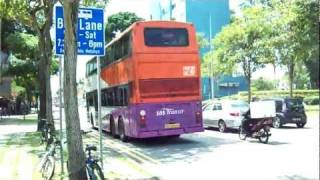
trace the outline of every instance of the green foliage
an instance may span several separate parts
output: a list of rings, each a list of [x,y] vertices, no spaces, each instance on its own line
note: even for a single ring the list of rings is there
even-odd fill
[[[11,86],[11,90],[12,92],[11,93],[16,95],[25,94],[25,88],[21,86],[17,85],[16,81],[12,81]]]
[[[36,36],[29,34],[16,32],[11,34],[10,34],[6,37],[5,42],[10,51],[18,58],[21,59],[26,59],[26,60],[30,59],[34,60],[36,59],[38,55],[37,50],[38,52],[38,39]]]
[[[262,67],[264,62],[265,63],[269,61],[267,54],[264,50],[264,44],[260,42],[264,40],[268,37],[270,31],[269,24],[264,22],[262,20],[266,13],[265,13],[264,9],[257,7],[253,8],[249,8],[244,11],[244,17],[237,19],[231,24],[223,29],[215,38],[213,42],[214,52],[206,55],[205,59],[209,59],[213,58],[217,62],[215,68],[219,67],[218,70],[225,73],[229,73],[233,72],[236,67],[236,65],[240,64],[246,77],[249,78],[251,77],[251,73]]]
[[[27,0],[29,1],[23,0],[9,0],[11,1],[4,0],[0,0],[0,17],[5,17],[3,18],[15,20],[23,23],[32,26],[32,23],[30,17],[28,13],[28,7],[27,3],[33,1],[33,4],[34,6],[38,4],[39,3],[35,3],[35,0]]]
[[[254,91],[269,90],[273,90],[275,86],[275,83],[272,81],[264,79],[261,76],[259,79],[255,80],[252,81],[252,90]]]
[[[105,32],[106,42],[109,42],[115,37],[116,33],[124,31],[127,28],[135,22],[144,20],[136,15],[135,13],[127,12],[121,12],[116,14],[115,14],[108,17],[108,21],[107,23]]]
[[[209,47],[210,43],[209,43],[208,39],[206,39],[203,33],[198,33],[196,34],[198,46],[200,48],[205,48]]]
[[[310,76],[308,71],[306,67],[303,63],[304,62],[300,62],[295,69],[295,74],[293,82],[296,86],[295,88],[298,89],[305,89],[310,88],[309,86],[310,80]]]
[[[270,11],[269,19],[272,23],[272,27],[273,31],[272,36],[269,40],[270,47],[274,53],[278,58],[277,64],[285,65],[287,68],[289,73],[290,89],[295,79],[295,73],[297,66],[301,65],[302,62],[315,62],[319,55],[319,25],[318,20],[319,6],[317,1],[313,0],[308,1],[302,0],[282,1],[276,0],[272,2],[273,7]],[[319,75],[316,69],[310,66],[309,71],[310,73]],[[313,74],[314,80],[319,80],[318,75],[316,78]],[[316,63],[312,63],[310,64],[316,65]]]
[[[303,54],[303,60],[306,66],[310,76],[310,80],[312,88],[319,88],[319,20],[319,1],[315,0],[307,0],[309,1],[302,0],[298,0],[295,5],[294,11],[296,15],[296,27],[299,37],[300,44],[303,46],[301,52],[299,52]]]
[[[308,105],[319,105],[319,96],[311,96],[304,98],[304,102]]]
[[[287,90],[273,90],[271,91],[253,91],[252,94],[255,97],[261,98],[270,97],[289,97],[289,91]],[[319,98],[319,89],[314,89],[316,90],[294,90],[293,92],[293,96],[296,97],[305,97],[318,96]],[[248,92],[240,92],[235,96],[238,97],[246,97],[248,94]]]
[[[213,52],[206,54],[204,62],[202,65],[202,74],[208,74],[207,70],[212,60],[214,68],[216,74],[226,73],[230,74],[240,67],[241,67],[245,76],[250,80],[252,72],[262,67],[266,64],[270,63],[287,67],[288,71],[288,77],[290,81],[291,87],[294,82],[298,88],[305,88],[306,82],[310,76],[312,83],[312,87],[319,87],[319,6],[318,1],[314,0],[304,1],[306,0],[292,0],[288,1],[278,0],[251,0],[242,3],[242,16],[238,17],[234,17],[232,22],[221,31],[215,38],[213,42],[214,48]]]
[[[90,6],[93,7],[104,8],[109,1],[110,0],[82,0],[81,2],[81,6],[82,5],[86,7]]]

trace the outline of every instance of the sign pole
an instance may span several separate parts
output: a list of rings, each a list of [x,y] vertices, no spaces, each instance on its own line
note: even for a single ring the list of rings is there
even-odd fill
[[[102,169],[103,169],[103,154],[102,147],[103,149],[102,140],[102,128],[101,111],[101,94],[100,77],[101,68],[100,63],[100,56],[97,56],[97,90],[98,108],[98,114],[99,130],[99,136],[100,152],[100,157]]]
[[[214,85],[213,70],[213,59],[211,59],[210,64],[210,78],[211,94],[211,99],[213,100],[215,95],[214,94]],[[210,51],[212,51],[212,42],[211,44],[212,36],[212,23],[211,12],[209,15],[209,37]]]
[[[59,56],[59,111],[60,127],[60,152],[61,170],[62,174],[64,173],[64,169],[63,160],[64,162],[63,155],[63,149],[62,145],[63,145],[62,141],[63,137],[62,120],[62,62],[63,60],[62,56]]]

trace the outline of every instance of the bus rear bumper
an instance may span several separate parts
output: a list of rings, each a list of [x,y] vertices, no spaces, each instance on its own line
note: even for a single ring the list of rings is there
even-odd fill
[[[204,131],[203,127],[201,126],[197,127],[193,127],[185,128],[174,129],[160,130],[152,131],[140,132],[137,138],[145,138],[156,137],[167,136],[178,135],[182,134],[187,133],[201,132]]]

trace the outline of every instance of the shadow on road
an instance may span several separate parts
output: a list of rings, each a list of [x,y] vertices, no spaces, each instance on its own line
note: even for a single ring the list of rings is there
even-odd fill
[[[226,129],[226,131],[222,133],[227,133],[238,134],[238,129]],[[218,131],[219,133],[219,129],[215,127],[208,127],[204,129],[207,129],[205,130]]]
[[[309,127],[299,128],[295,126],[281,126],[283,127],[279,128],[279,130],[284,129],[294,129],[298,130],[309,129],[313,129]]]
[[[266,144],[259,142],[259,140],[254,138],[247,138],[246,142],[247,141],[251,143],[254,143],[264,145],[270,145],[268,146],[273,145],[283,145],[292,144],[290,143],[284,142],[274,141],[269,139],[268,143]]]
[[[221,139],[223,138],[218,138],[210,136],[204,136],[197,133],[195,134],[182,135],[180,138],[153,138],[141,140],[132,140],[130,146],[135,146],[141,149],[141,152],[159,161],[163,162],[167,162],[182,161],[191,163],[198,159],[197,155],[204,153],[208,153],[213,151],[223,145],[237,143],[240,141]]]

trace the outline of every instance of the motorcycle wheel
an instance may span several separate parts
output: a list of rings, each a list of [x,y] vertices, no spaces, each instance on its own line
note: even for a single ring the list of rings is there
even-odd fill
[[[260,130],[261,132],[261,133],[259,137],[259,141],[262,143],[267,144],[268,142],[269,137],[268,132],[268,131],[265,127]]]
[[[245,129],[241,126],[239,128],[239,136],[240,140],[245,140],[247,136]]]

